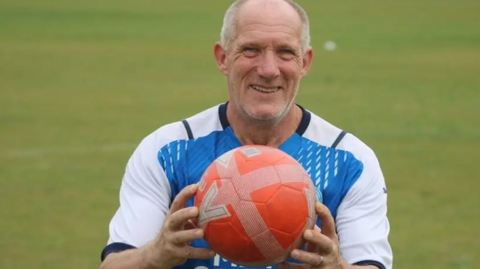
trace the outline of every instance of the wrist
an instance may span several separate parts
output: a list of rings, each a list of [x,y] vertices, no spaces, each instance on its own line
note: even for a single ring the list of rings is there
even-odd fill
[[[152,269],[170,269],[171,267],[161,254],[156,248],[154,242],[152,242],[148,244],[143,248],[142,249],[142,253],[141,255],[144,266],[141,268]]]
[[[339,263],[337,267],[339,269],[353,269],[357,267],[351,265],[347,262],[341,257],[340,256],[340,260]]]

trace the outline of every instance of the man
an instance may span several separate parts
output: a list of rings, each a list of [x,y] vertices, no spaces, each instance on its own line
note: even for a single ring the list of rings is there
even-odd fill
[[[199,213],[193,202],[196,186],[204,171],[217,157],[230,150],[246,144],[256,144],[277,147],[297,159],[309,173],[316,187],[320,201],[316,206],[320,229],[307,230],[304,235],[309,247],[291,251],[291,260],[277,266],[281,268],[311,268],[344,269],[351,268],[392,269],[392,253],[388,240],[389,228],[385,182],[376,157],[372,150],[353,135],[346,133],[295,103],[295,99],[301,78],[306,75],[312,61],[313,54],[309,44],[309,28],[307,16],[302,8],[293,2],[285,0],[241,0],[234,3],[226,13],[220,42],[214,46],[214,56],[219,69],[228,79],[229,101],[208,109],[185,120],[163,126],[145,138],[134,152],[127,165],[120,193],[120,207],[111,221],[109,241],[102,253],[102,268],[131,269],[162,268],[231,268],[237,266],[215,255],[203,239],[203,231],[197,228],[192,221]]]

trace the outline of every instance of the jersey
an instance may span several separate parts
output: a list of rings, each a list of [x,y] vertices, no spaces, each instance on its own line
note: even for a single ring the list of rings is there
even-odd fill
[[[387,216],[387,195],[385,181],[377,158],[372,149],[352,134],[345,134],[342,130],[299,105],[303,112],[302,119],[295,133],[278,148],[294,158],[305,168],[315,186],[318,199],[328,207],[334,218],[342,257],[350,264],[363,265],[374,265],[382,269],[392,269],[392,251],[388,239],[390,228]],[[226,116],[228,102],[207,109],[182,121],[170,123],[161,127],[143,139],[128,161],[120,190],[120,205],[109,224],[109,239],[101,255],[102,261],[109,253],[142,247],[158,235],[173,199],[184,187],[198,182],[209,165],[217,158],[225,153],[242,145],[235,135]],[[179,269],[195,268],[200,269],[224,269],[240,267],[218,256],[209,260],[187,260],[185,264],[175,267]],[[195,247],[209,247],[205,240],[197,240],[191,243]],[[193,198],[186,206],[193,206]]]

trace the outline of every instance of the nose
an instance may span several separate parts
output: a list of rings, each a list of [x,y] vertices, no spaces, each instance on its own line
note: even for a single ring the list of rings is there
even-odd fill
[[[270,80],[275,78],[279,76],[280,75],[280,71],[277,63],[275,57],[274,53],[270,51],[266,51],[259,60],[259,64],[257,68],[257,71],[259,75],[265,79]]]

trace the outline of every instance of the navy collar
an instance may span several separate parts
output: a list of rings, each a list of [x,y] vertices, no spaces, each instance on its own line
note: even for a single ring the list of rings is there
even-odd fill
[[[308,127],[311,119],[311,113],[303,108],[303,107],[297,104],[296,105],[301,108],[303,115],[302,114],[302,119],[299,125],[296,130],[296,133],[302,137]],[[228,122],[227,113],[227,108],[228,102],[225,102],[219,106],[219,116],[222,127],[224,130],[230,126],[230,123]]]

